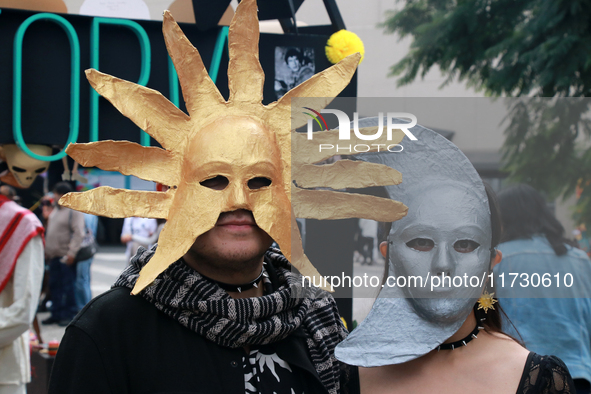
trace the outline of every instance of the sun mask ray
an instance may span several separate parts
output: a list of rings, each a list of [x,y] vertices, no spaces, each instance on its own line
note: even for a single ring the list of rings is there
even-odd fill
[[[291,230],[290,228],[291,236],[291,264],[304,276],[317,279],[315,283],[324,283],[328,286],[323,286],[322,289],[330,292],[334,291],[329,282],[320,280],[322,277],[318,271],[309,260],[304,253],[299,228],[297,224],[295,213],[292,208],[290,215],[291,217]]]
[[[257,225],[268,234],[274,234],[274,240],[279,246],[282,252],[287,259],[291,262],[292,254],[291,234],[290,227],[283,225],[291,221],[290,215],[290,211],[281,208],[290,205],[286,195],[279,195],[279,198],[284,198],[285,200],[280,204],[262,204],[258,201],[255,201],[253,205],[255,208],[253,214]],[[256,194],[252,197],[256,200],[258,196]]]
[[[159,142],[165,149],[174,150],[180,147],[190,131],[189,122],[189,117],[161,94],[155,90],[102,73],[94,69],[86,70],[87,78],[94,89],[102,96],[112,103],[120,112],[131,120],[139,127]]]
[[[137,294],[156,279],[169,265],[184,256],[194,243],[197,237],[214,227],[224,202],[216,198],[218,194],[214,190],[202,188],[201,193],[196,193],[189,189],[180,189],[175,197],[175,205],[171,205],[167,222],[160,235],[156,252],[147,265],[141,270],[139,279],[132,290],[132,294]],[[202,209],[207,205],[211,209]],[[187,223],[192,223],[188,227]]]
[[[292,202],[296,216],[302,218],[306,218],[322,220],[333,219],[361,218],[379,221],[395,221],[400,219],[406,215],[408,208],[400,202],[368,195],[356,194],[323,190],[307,190],[294,187],[292,191]]]
[[[178,75],[186,105],[188,111],[191,116],[199,116],[201,112],[206,111],[210,107],[226,103],[224,99],[210,77],[197,50],[189,41],[173,18],[169,11],[164,11],[163,33],[168,50]]]
[[[402,181],[402,175],[394,169],[380,164],[363,162],[358,162],[347,160],[341,160],[334,163],[325,165],[303,165],[294,170],[292,176],[299,188],[306,188],[325,187],[333,189],[358,188],[362,188],[376,186],[386,186],[398,184]]]
[[[261,104],[263,97],[264,73],[259,61],[259,24],[257,16],[257,5],[255,0],[244,0],[238,5],[235,16],[232,20],[229,31],[228,42],[230,60],[228,66],[228,70],[229,102],[241,102],[257,104]]]
[[[156,182],[173,187],[179,183],[180,160],[174,155],[163,149],[155,147],[145,147],[138,144],[126,141],[118,141],[106,140],[84,144],[70,144],[66,150],[66,153],[84,167],[97,167],[106,171],[117,171],[125,175],[133,175],[144,180]]]
[[[107,186],[103,186],[81,193],[69,193],[63,196],[59,201],[60,205],[79,211],[96,215],[114,218],[136,217],[155,218],[166,219],[175,193],[174,189],[164,192],[132,191],[121,189],[117,189]]]

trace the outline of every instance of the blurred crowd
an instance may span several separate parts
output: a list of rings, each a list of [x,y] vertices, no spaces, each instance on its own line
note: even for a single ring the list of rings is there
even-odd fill
[[[58,201],[64,195],[74,191],[70,182],[58,182],[51,191],[44,195],[37,206],[32,208],[37,212],[45,231],[44,264],[44,272],[37,312],[50,312],[50,316],[40,322],[43,326],[53,324],[66,327],[72,319],[92,299],[91,282],[91,265],[98,246],[96,241],[99,217],[79,212],[59,205]],[[125,218],[120,238],[122,244],[126,245],[126,261],[130,260],[140,246],[148,248],[155,244],[164,225],[164,220],[140,218]],[[3,184],[0,188],[0,194],[21,206],[21,201],[15,188]],[[33,325],[39,343],[44,343],[36,316]]]

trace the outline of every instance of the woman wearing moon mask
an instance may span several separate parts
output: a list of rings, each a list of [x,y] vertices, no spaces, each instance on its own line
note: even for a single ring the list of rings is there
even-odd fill
[[[370,162],[385,164],[402,172],[403,180],[400,185],[386,187],[389,197],[402,202],[409,207],[407,216],[392,224],[386,241],[380,245],[380,250],[389,263],[383,287],[368,316],[336,349],[335,354],[338,359],[348,364],[360,366],[361,392],[374,394],[387,393],[574,393],[574,387],[567,368],[557,357],[533,354],[502,332],[500,312],[492,297],[484,297],[478,302],[492,267],[500,262],[502,255],[495,248],[500,239],[501,228],[498,210],[493,194],[486,189],[473,166],[455,145],[436,133],[420,126],[411,129],[418,141],[403,140],[404,151],[397,153],[379,153],[360,155],[360,159]],[[361,127],[377,125],[377,117],[359,121]]]

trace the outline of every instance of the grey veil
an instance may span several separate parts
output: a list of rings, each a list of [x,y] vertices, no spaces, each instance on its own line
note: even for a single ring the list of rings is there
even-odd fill
[[[412,141],[406,136],[402,142],[403,151],[396,153],[384,152],[359,155],[360,160],[388,165],[402,173],[402,184],[386,187],[390,198],[406,204],[409,208],[408,216],[393,224],[389,237],[388,275],[394,276],[401,273],[392,259],[394,247],[405,248],[403,243],[395,244],[401,229],[413,222],[423,207],[415,202],[431,194],[430,204],[447,206],[445,199],[460,197],[461,204],[448,200],[447,205],[460,205],[464,215],[473,219],[474,224],[483,230],[482,239],[488,238],[488,246],[484,241],[472,259],[484,260],[482,266],[485,271],[490,266],[490,212],[484,186],[477,172],[467,158],[454,144],[433,131],[418,125],[409,129],[418,140]],[[456,303],[440,295],[432,308],[439,317],[433,318],[419,307],[408,291],[396,286],[384,286],[366,319],[336,348],[335,354],[338,359],[348,364],[368,367],[402,363],[415,359],[433,350],[456,332],[466,319],[482,288],[454,289],[453,297],[461,301]],[[376,126],[378,122],[378,117],[359,120],[359,127]],[[441,312],[451,301],[454,313]],[[439,226],[453,228],[453,222],[448,226]],[[454,192],[445,194],[447,190]]]

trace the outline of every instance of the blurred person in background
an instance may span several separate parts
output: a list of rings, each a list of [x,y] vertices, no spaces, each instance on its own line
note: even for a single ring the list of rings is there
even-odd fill
[[[45,268],[41,293],[38,312],[47,312],[49,307],[48,308],[48,303],[51,299],[51,295],[49,287],[49,262],[46,258],[45,263]],[[45,229],[47,229],[47,223],[49,216],[53,210],[54,202],[54,197],[53,192],[48,192],[41,200],[41,217],[42,223]]]
[[[7,197],[11,200],[22,206],[22,200],[20,196],[18,196],[15,188],[9,185],[4,185],[0,186],[0,195],[3,195]]]
[[[58,182],[54,188],[54,208],[48,216],[46,234],[46,248],[45,253],[49,268],[49,285],[52,304],[50,317],[42,321],[42,324],[57,324],[65,327],[78,312],[75,299],[76,265],[75,257],[81,246],[85,232],[84,214],[58,205],[57,201],[65,194],[74,191],[68,182]]]
[[[125,218],[121,235],[121,242],[126,245],[126,260],[128,264],[132,256],[134,256],[140,246],[147,248],[149,247],[150,243],[149,241],[145,242],[149,238],[156,233],[158,225],[156,219],[148,218],[130,217],[132,218]],[[140,242],[133,239],[134,236],[144,242]]]
[[[43,228],[37,217],[30,211],[21,207],[4,194],[0,194],[0,394],[26,394],[26,383],[31,380],[29,353],[29,328],[35,316],[43,274]]]
[[[16,191],[12,186],[8,185],[3,185],[1,186],[0,187],[0,195],[4,195],[5,196],[10,200],[14,200],[17,195]]]
[[[127,224],[124,220],[124,226],[121,239],[123,244],[133,242],[137,244],[131,248],[136,248],[143,245],[145,248],[150,249],[153,245],[157,243],[161,232],[167,220],[163,219],[155,219],[157,225],[156,230],[149,235],[144,235],[148,232],[141,229],[132,234],[129,233],[133,231],[132,224],[137,226],[137,222],[130,219],[140,219],[138,218],[126,218]],[[171,188],[160,183],[156,183],[156,191],[165,192]]]
[[[91,276],[90,269],[94,256],[93,257],[76,263],[75,299],[77,309],[80,310],[92,299],[92,295],[90,283]],[[98,217],[94,215],[85,213],[84,215],[85,229],[85,237],[88,242],[93,242],[96,238],[98,222]]]
[[[529,185],[519,184],[506,189],[498,195],[502,218],[504,234],[503,241],[498,247],[504,258],[495,268],[495,274],[505,276],[505,284],[501,287],[498,278],[495,290],[502,306],[517,332],[508,325],[510,334],[521,337],[529,350],[542,354],[554,354],[563,360],[571,372],[578,393],[589,394],[591,377],[591,298],[582,298],[588,291],[581,292],[579,285],[588,287],[591,276],[591,262],[584,252],[571,246],[570,242],[564,236],[564,228],[550,210],[541,194]],[[563,283],[562,276],[571,274],[576,286],[566,286],[561,282],[557,288],[556,277],[557,273]],[[546,275],[551,281],[551,287],[534,286],[536,274],[542,277]],[[511,274],[519,274],[519,284],[509,285],[512,279]],[[525,274],[531,279],[530,286],[521,286]]]
[[[48,193],[43,197],[41,201],[42,217],[44,225],[45,225],[46,227],[49,216],[53,210],[55,200],[53,192],[49,192],[51,193]]]
[[[159,237],[162,230],[166,222],[166,219],[156,219],[158,225],[156,230],[151,236],[147,237],[142,236],[135,234],[131,236],[131,241],[139,243],[142,246],[147,245],[148,249],[158,242]]]

